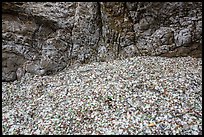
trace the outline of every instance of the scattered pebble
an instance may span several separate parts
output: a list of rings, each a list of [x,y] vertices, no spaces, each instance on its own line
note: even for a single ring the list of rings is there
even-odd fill
[[[100,135],[109,134],[150,135],[195,135],[202,134],[202,59],[198,58],[184,57],[174,58],[141,56],[122,60],[116,60],[108,62],[97,62],[89,64],[67,68],[58,74],[50,76],[42,76],[32,75],[28,73],[19,81],[11,82],[2,82],[2,129],[3,135],[22,134],[45,134],[50,135],[54,134],[59,135],[64,134],[69,135],[86,134],[93,134]]]

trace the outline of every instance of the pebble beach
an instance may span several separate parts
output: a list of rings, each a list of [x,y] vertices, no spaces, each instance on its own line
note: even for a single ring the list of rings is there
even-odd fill
[[[13,135],[17,134],[28,135],[117,135],[202,135],[202,58],[182,57],[173,58],[141,56],[121,60],[115,60],[108,62],[97,62],[88,64],[72,66],[54,75],[44,76],[39,76],[28,73],[23,76],[21,80],[12,82],[2,82],[2,131],[3,135]]]

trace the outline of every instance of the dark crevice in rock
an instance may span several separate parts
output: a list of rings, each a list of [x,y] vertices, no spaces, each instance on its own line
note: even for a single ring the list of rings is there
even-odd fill
[[[75,25],[75,22],[74,22],[70,29],[70,30],[71,44],[69,52],[69,56],[68,54],[69,57],[68,62],[69,60],[69,65],[67,66],[71,66],[74,58],[72,57],[74,44],[73,39],[73,31],[75,27],[74,23]],[[75,11],[76,13],[76,8]]]
[[[42,26],[42,25],[43,24],[39,25],[38,26],[34,31],[32,34],[31,41],[31,47],[35,49],[37,51],[41,50],[41,48],[38,48],[41,46],[36,46],[36,39],[35,41],[37,32],[39,32],[39,31]]]
[[[142,56],[142,54],[140,50],[137,45],[137,41],[135,33],[136,33],[134,30],[134,26],[133,26],[135,22],[133,20],[130,14],[130,12],[127,7],[127,3],[125,1],[124,5],[124,9],[130,22],[131,22],[131,30],[134,34],[133,40],[135,48],[136,48],[139,53],[140,56]],[[137,10],[137,7],[133,8],[135,9],[131,9],[133,10]],[[138,2],[135,4],[138,5]]]
[[[98,48],[100,47],[100,43],[104,42],[103,41],[102,37],[103,39],[103,29],[102,31],[103,24],[102,11],[100,2],[97,2],[97,24],[99,29],[99,33],[98,40],[96,44],[96,48],[94,49],[95,55],[96,56],[95,59],[97,61],[99,61],[97,57],[98,55]]]
[[[191,56],[196,58],[202,56],[202,45],[201,45],[197,43],[193,43],[189,44],[194,46],[184,46],[186,47],[182,46],[176,47],[171,50],[171,51],[164,53],[158,54],[158,56],[167,57],[182,57]]]
[[[121,53],[122,48],[120,44],[120,33],[118,33],[117,36],[118,45],[117,48],[117,57],[119,57],[120,51]]]
[[[103,23],[102,18],[101,7],[100,2],[97,2],[97,8],[98,22],[99,31],[99,35],[98,44],[100,40],[100,38],[101,38],[103,34],[102,33],[102,29]]]
[[[52,20],[46,19],[45,17],[34,15],[32,15],[32,18],[36,21],[34,22],[40,26],[43,24],[45,26],[51,28],[54,32],[58,29],[60,29],[60,28],[57,23],[58,22],[56,22]]]
[[[98,51],[98,47],[101,45],[99,45],[101,41],[102,43],[101,39],[103,35],[102,26],[103,26],[102,15],[101,10],[101,6],[100,2],[97,2],[97,18],[98,16],[97,20],[98,18],[97,22],[99,29],[99,34],[98,41],[97,42],[95,51],[96,53],[95,52],[96,60],[97,60]]]
[[[7,14],[18,15],[20,13],[25,13],[25,9],[21,6],[25,3],[13,2],[3,2],[2,5],[2,12],[3,14]]]

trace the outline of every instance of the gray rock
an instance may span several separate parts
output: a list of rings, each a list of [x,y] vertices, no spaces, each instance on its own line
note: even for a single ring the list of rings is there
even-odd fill
[[[14,3],[2,2],[2,48],[3,58],[2,75],[2,80],[8,81],[12,81],[18,78],[22,77],[21,70],[25,62],[30,61],[33,63],[26,72],[40,75],[53,74],[68,66],[76,64],[87,63],[97,61],[107,61],[121,57],[125,57],[145,55],[158,56],[158,55],[171,57],[178,56],[187,56],[202,57],[201,49],[202,45],[202,2],[111,2],[89,2],[91,3],[78,2],[12,2]]]
[[[17,80],[20,80],[25,74],[25,70],[21,67],[20,67],[16,70],[16,74]]]
[[[179,32],[180,33],[176,35],[175,38],[175,42],[177,47],[179,47],[183,45],[189,44],[191,41],[191,36],[192,38],[191,33],[191,31],[187,28],[182,30]]]

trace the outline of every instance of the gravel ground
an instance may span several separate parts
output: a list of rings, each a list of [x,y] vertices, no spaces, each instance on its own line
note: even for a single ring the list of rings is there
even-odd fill
[[[202,58],[183,57],[177,58],[153,57],[142,56],[121,60],[116,60],[108,62],[94,63],[78,66],[74,66],[63,71],[55,75],[49,76],[42,76],[32,75],[28,73],[19,81],[8,83],[2,82],[2,130],[3,134],[85,134],[104,134],[108,135],[111,134],[158,135],[173,135],[177,134],[186,135],[195,135],[202,134]]]

